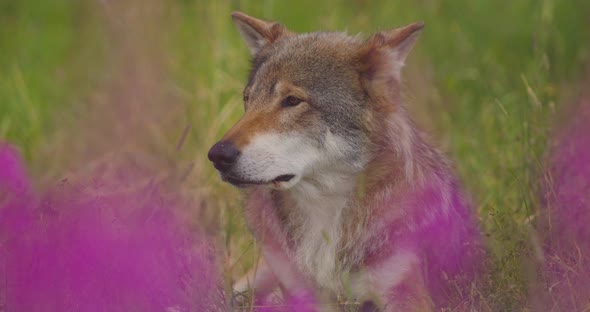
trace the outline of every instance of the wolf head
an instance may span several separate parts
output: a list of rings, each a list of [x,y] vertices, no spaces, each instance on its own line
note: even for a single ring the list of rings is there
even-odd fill
[[[381,123],[399,107],[400,89],[400,73],[406,58],[423,27],[423,23],[415,23],[404,27],[378,33],[365,40],[342,33],[322,32],[303,34],[292,33],[279,23],[260,20],[238,12],[231,14],[238,30],[252,53],[252,67],[247,84],[243,92],[244,98],[245,114],[209,152],[208,156],[220,173],[223,179],[237,186],[268,185],[277,189],[288,189],[303,179],[312,178],[320,173],[333,172],[349,173],[362,171],[372,155],[376,134],[382,127]]]

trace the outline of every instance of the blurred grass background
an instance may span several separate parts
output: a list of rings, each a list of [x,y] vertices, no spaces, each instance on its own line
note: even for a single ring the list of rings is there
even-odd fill
[[[480,294],[493,311],[527,310],[528,296],[527,282],[534,273],[530,262],[531,238],[538,213],[538,181],[542,176],[544,151],[552,126],[576,91],[584,87],[583,79],[590,56],[590,1],[527,0],[501,1],[470,1],[412,0],[380,1],[355,0],[303,1],[175,0],[165,1],[113,0],[0,0],[0,138],[21,147],[39,180],[53,181],[63,177],[63,172],[77,170],[110,153],[124,150],[179,181],[178,187],[193,194],[196,205],[190,216],[219,240],[224,250],[224,270],[228,283],[251,266],[257,250],[242,221],[239,193],[221,182],[205,157],[208,149],[242,114],[241,93],[249,67],[249,54],[228,15],[238,9],[254,16],[280,21],[293,31],[336,30],[368,35],[379,30],[400,26],[420,19],[427,24],[406,68],[408,106],[420,123],[451,156],[466,188],[471,192],[491,251],[490,270]]]

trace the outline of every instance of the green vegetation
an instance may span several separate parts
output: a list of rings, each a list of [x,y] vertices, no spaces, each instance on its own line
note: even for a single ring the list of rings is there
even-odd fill
[[[490,271],[482,295],[494,310],[519,310],[526,305],[528,272],[524,264],[530,252],[530,235],[538,213],[537,181],[542,177],[544,152],[551,126],[577,84],[590,57],[590,2],[549,0],[479,1],[419,1],[409,0],[387,1],[309,1],[206,1],[177,0],[164,2],[159,36],[165,37],[160,53],[165,61],[166,86],[181,105],[182,116],[177,117],[176,127],[160,130],[178,135],[188,123],[192,126],[181,161],[194,161],[197,169],[192,177],[200,186],[199,196],[205,196],[209,209],[219,209],[215,216],[227,248],[226,274],[237,276],[253,263],[255,247],[242,222],[237,192],[220,183],[206,159],[206,150],[242,114],[241,91],[247,75],[249,53],[234,28],[229,15],[232,10],[241,10],[255,16],[280,21],[293,31],[338,30],[366,34],[423,19],[427,26],[407,65],[408,105],[425,127],[435,132],[435,139],[452,157],[466,187],[472,194],[491,250]],[[31,161],[43,162],[43,155],[35,155],[39,145],[51,138],[52,130],[61,127],[57,116],[83,102],[97,78],[106,75],[100,66],[107,40],[96,5],[81,1],[54,0],[50,2],[0,0],[0,137],[21,146]]]
[[[96,20],[83,2],[74,2],[65,0],[43,1],[24,0],[20,1],[0,0],[0,138],[17,143],[24,151],[27,158],[31,159],[36,148],[43,143],[49,130],[60,125],[51,122],[55,114],[67,107],[96,76],[92,71],[96,69],[100,61],[96,56],[100,50],[100,30]]]

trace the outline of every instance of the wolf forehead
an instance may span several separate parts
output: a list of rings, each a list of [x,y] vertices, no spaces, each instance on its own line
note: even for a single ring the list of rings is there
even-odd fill
[[[362,92],[359,76],[361,68],[359,52],[362,48],[363,42],[360,38],[349,36],[344,33],[334,32],[317,32],[290,36],[282,39],[261,49],[252,59],[252,67],[246,87],[249,93],[271,92],[270,88],[279,81],[287,81],[298,87],[303,88],[313,98],[329,93],[333,96],[340,95],[350,95],[351,91]]]

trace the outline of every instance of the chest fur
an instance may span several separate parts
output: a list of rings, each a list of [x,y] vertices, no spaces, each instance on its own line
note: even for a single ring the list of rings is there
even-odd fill
[[[343,246],[347,244],[347,225],[350,221],[350,211],[355,204],[355,200],[350,191],[351,185],[336,184],[334,188],[319,188],[315,185],[304,182],[293,191],[282,195],[277,207],[284,215],[283,220],[289,242],[287,251],[296,264],[303,273],[314,280],[321,287],[335,290],[339,288],[341,272],[346,269],[346,252],[343,252]]]

